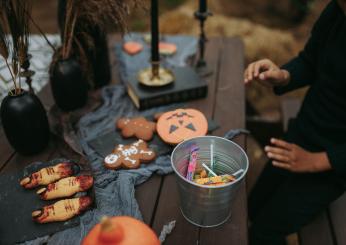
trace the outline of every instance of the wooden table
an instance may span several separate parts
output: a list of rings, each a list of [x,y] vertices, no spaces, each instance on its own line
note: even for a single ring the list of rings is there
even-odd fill
[[[224,244],[234,244],[238,245],[247,244],[247,208],[245,182],[241,187],[233,205],[232,216],[226,223],[216,228],[199,228],[187,222],[180,213],[177,189],[174,174],[164,176],[155,175],[136,189],[136,196],[145,222],[151,226],[159,234],[163,226],[172,220],[176,220],[176,227],[166,240],[165,245]],[[243,63],[243,44],[239,39],[229,38],[212,38],[208,44],[206,54],[206,59],[210,68],[215,72],[208,78],[209,84],[209,93],[207,98],[189,103],[191,107],[196,108],[204,112],[207,117],[212,118],[222,126],[213,134],[221,136],[231,128],[245,128],[245,104],[244,87],[242,83]],[[1,126],[0,129],[0,173],[15,171],[22,168],[29,163],[38,160],[46,160],[58,157],[64,157],[77,160],[82,159],[67,147],[65,143],[53,137],[48,147],[42,153],[32,156],[21,156],[13,150],[7,141]],[[47,109],[54,104],[48,85],[38,94]],[[237,137],[236,142],[245,148],[245,137]],[[110,40],[111,44],[120,38],[111,35]],[[115,65],[116,59],[111,51],[111,62]],[[117,71],[113,69],[113,78],[117,81]]]

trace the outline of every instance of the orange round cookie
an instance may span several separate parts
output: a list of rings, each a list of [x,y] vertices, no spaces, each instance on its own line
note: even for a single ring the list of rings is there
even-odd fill
[[[159,51],[161,55],[169,55],[167,56],[175,54],[177,51],[177,47],[176,45],[172,43],[160,42],[159,45]]]
[[[134,55],[142,51],[143,47],[143,45],[137,42],[129,41],[123,44],[123,48],[125,51],[126,52],[130,55]]]
[[[161,139],[167,143],[175,145],[187,139],[194,137],[203,136],[207,134],[208,128],[208,123],[203,113],[197,110],[193,109],[178,109],[176,110],[167,112],[160,116],[157,123],[157,132]]]

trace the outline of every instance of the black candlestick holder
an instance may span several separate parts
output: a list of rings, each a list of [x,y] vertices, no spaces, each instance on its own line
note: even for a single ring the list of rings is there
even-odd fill
[[[207,66],[207,62],[205,60],[205,52],[206,44],[208,40],[205,33],[205,22],[209,16],[212,16],[212,13],[208,11],[206,12],[200,12],[196,11],[194,15],[196,19],[200,21],[200,28],[199,47],[199,57],[196,63],[196,68],[195,66],[197,73],[201,76],[208,76],[212,74],[214,72]]]

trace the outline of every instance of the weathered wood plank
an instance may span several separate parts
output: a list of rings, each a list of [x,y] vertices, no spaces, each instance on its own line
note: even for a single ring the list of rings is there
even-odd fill
[[[144,217],[145,222],[151,223],[158,234],[161,230],[163,225],[174,219],[177,220],[177,225],[173,233],[167,239],[166,244],[195,244],[198,242],[200,229],[190,224],[182,217],[179,207],[177,188],[174,175],[165,176],[162,182],[162,177],[155,176],[141,186],[137,188],[136,196]],[[237,124],[242,121],[238,119],[237,123],[229,125],[227,120],[221,119],[233,109],[240,104],[231,104],[225,107],[221,102],[230,95],[223,90],[224,87],[216,85],[224,85],[229,86],[218,78],[225,76],[226,72],[221,72],[219,69],[220,64],[225,61],[219,59],[222,52],[225,60],[227,54],[231,57],[235,56],[229,52],[228,48],[222,49],[223,43],[221,39],[214,39],[208,44],[207,55],[207,61],[211,68],[214,69],[214,74],[210,79],[208,99],[191,102],[190,106],[201,110],[209,117],[214,117],[222,127],[216,134],[221,135],[230,127],[241,127]],[[41,153],[30,157],[23,157],[15,154],[3,171],[14,171],[19,168],[23,168],[27,164],[33,161],[51,159],[57,157],[61,157],[72,158],[76,157],[57,143],[56,139],[51,141],[49,147]],[[229,222],[227,234],[240,239],[243,234],[236,233],[241,231],[231,223],[239,218],[232,218]],[[44,93],[45,97],[41,98],[47,109],[53,104],[49,86]],[[241,191],[244,195],[237,198],[234,205],[239,207],[241,203],[246,203],[245,196],[245,185],[243,185]],[[212,234],[220,235],[224,234],[224,229],[222,225],[219,230],[216,229]],[[111,61],[113,65],[117,63],[111,50]],[[113,80],[117,74],[116,69],[112,69]],[[114,39],[110,38],[110,40],[119,40],[119,36]],[[246,206],[242,206],[246,211]],[[245,142],[240,141],[241,145]],[[226,46],[230,44],[225,42]],[[229,81],[226,78],[225,82]]]
[[[160,232],[164,224],[168,223],[169,221],[176,220],[176,227],[173,233],[167,237],[165,244],[195,244],[198,242],[199,232],[199,228],[189,223],[182,215],[180,209],[179,199],[175,176],[172,174],[165,177],[163,183],[161,192],[155,215],[153,226],[154,230],[158,233]],[[187,106],[201,110],[208,117],[212,118],[214,108],[216,87],[219,71],[219,58],[222,46],[222,39],[212,39],[208,45],[208,48],[206,54],[206,59],[211,68],[215,72],[208,79],[208,88],[209,90],[207,98],[190,102]]]
[[[159,232],[165,223],[161,222],[163,220],[167,221],[165,222],[171,221],[164,215],[168,215],[167,217],[172,217],[173,213],[178,225],[181,225],[183,230],[185,225],[187,226],[187,229],[191,229],[191,238],[187,241],[197,241],[198,237],[198,228],[192,226],[188,223],[185,220],[181,215],[178,205],[178,196],[171,197],[171,189],[176,188],[174,178],[166,176],[162,182],[162,187],[161,194],[157,203],[157,211],[156,215],[154,209],[152,215],[155,215],[155,219],[152,218],[153,222],[153,226],[156,231]],[[212,104],[214,100],[215,94],[215,82],[218,72],[218,60],[220,49],[221,43],[221,39],[212,39],[210,43],[209,42],[210,47],[206,53],[206,59],[211,69],[215,70],[212,76],[208,77],[209,89],[208,97],[204,99],[193,101],[189,103],[189,107],[195,108],[200,110],[204,112],[206,116],[211,118],[213,113],[213,108]],[[149,192],[149,187],[153,193],[159,194],[155,188],[153,190],[153,186],[159,184],[159,180],[153,180],[150,182],[157,182],[153,183],[148,182],[148,188],[143,187],[141,191],[145,192]],[[171,209],[166,209],[167,201],[169,197],[175,198],[175,202],[171,199],[174,205]],[[140,204],[140,207],[145,207],[147,213],[148,211],[148,203],[140,203],[141,199],[137,199]],[[180,239],[179,237],[175,238],[172,236],[169,241],[176,241]],[[143,213],[144,218],[148,215]],[[158,223],[158,219],[161,221]]]
[[[235,39],[225,39],[224,42],[223,51],[221,55],[218,84],[216,94],[216,98],[214,114],[214,119],[222,126],[219,130],[215,131],[215,135],[223,135],[230,129],[245,127],[245,89],[243,83],[244,58],[243,49],[243,45],[240,39]]]
[[[213,228],[202,228],[200,233],[199,244],[203,245],[218,244],[234,244],[238,245],[243,244],[247,244],[247,220],[246,189],[245,182],[243,182],[238,191],[237,196],[234,200],[232,207],[232,211],[230,219],[225,223],[217,227]]]
[[[330,205],[329,210],[331,221],[332,226],[335,236],[336,241],[338,245],[342,245],[346,244],[346,214],[345,210],[346,204],[346,194],[343,194],[342,196],[335,201]],[[327,244],[329,243],[325,243],[323,244]]]
[[[221,56],[218,83],[216,94],[216,98],[214,114],[214,119],[221,125],[220,129],[215,132],[216,135],[222,136],[230,129],[245,127],[245,94],[243,82],[243,71],[244,67],[243,60],[243,43],[238,39],[225,39]],[[200,244],[247,244],[247,202],[246,197],[245,182],[243,182],[235,199],[233,205],[231,218],[224,224],[215,228],[202,228],[200,234]],[[245,146],[244,137],[240,137],[235,141],[243,147]]]
[[[189,223],[182,215],[180,209],[179,196],[175,177],[172,173],[164,178],[164,182],[162,188],[161,194],[159,200],[158,206],[156,210],[153,228],[157,234],[160,234],[163,226],[173,220],[177,221],[174,231],[166,238],[165,245],[185,245],[198,244],[198,238],[199,228]]]
[[[159,194],[162,178],[161,176],[153,175],[149,180],[137,187],[136,186],[136,191],[135,195],[141,211],[143,218],[144,222],[150,225],[156,205],[156,201]],[[122,38],[120,34],[113,34],[108,36],[108,47],[110,55],[110,62],[112,73],[112,84],[119,82],[119,75],[117,67],[118,63],[114,50],[115,44],[121,42]]]
[[[220,56],[223,46],[223,42],[221,38],[214,38],[209,41],[206,51],[205,58],[209,69],[213,70],[213,74],[206,78],[205,78],[208,83],[208,94],[206,98],[193,101],[189,102],[189,106],[196,109],[203,111],[206,117],[213,118],[214,110],[214,105],[216,97],[217,83],[218,78],[219,74]]]
[[[334,244],[333,241],[332,232],[330,228],[331,228],[329,224],[327,212],[323,212],[322,214],[317,217],[311,222],[307,225],[303,227],[300,231],[298,235],[299,237],[300,245],[314,245],[319,244],[330,245]],[[339,243],[342,244],[344,243]]]
[[[3,130],[2,126],[0,124],[0,170],[1,170],[14,154],[14,151],[7,140],[7,139]]]
[[[154,174],[151,178],[144,183],[137,187],[136,188],[135,196],[140,208],[140,210],[142,214],[144,222],[149,225],[152,225],[154,212],[155,212],[156,205],[158,198],[160,190],[161,182],[163,178],[164,177]]]
[[[31,163],[37,161],[44,161],[48,160],[51,155],[56,151],[56,144],[54,141],[50,141],[50,142],[47,148],[41,152],[37,154],[29,156],[23,156],[19,154],[16,153],[6,165],[1,172],[2,173],[6,173],[17,172],[25,167]]]

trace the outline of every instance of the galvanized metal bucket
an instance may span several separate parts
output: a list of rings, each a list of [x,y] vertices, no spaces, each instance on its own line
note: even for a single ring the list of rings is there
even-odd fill
[[[180,199],[180,206],[183,216],[192,224],[202,227],[214,227],[222,224],[228,220],[231,215],[232,200],[236,199],[236,193],[247,172],[249,164],[247,155],[241,147],[235,143],[227,139],[214,136],[204,136],[190,139],[181,143],[175,147],[171,157],[171,163],[176,175],[177,182]],[[241,174],[237,176],[236,180],[221,186],[214,186],[200,185],[186,179],[186,175],[190,154],[191,146],[196,144],[199,148],[198,153],[198,161],[210,166],[210,145],[213,144],[215,164],[214,169],[215,173],[219,175],[224,174],[233,174],[241,169],[244,170]]]

